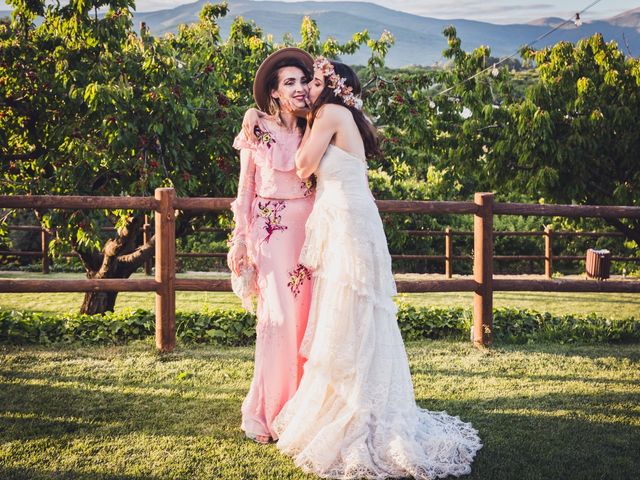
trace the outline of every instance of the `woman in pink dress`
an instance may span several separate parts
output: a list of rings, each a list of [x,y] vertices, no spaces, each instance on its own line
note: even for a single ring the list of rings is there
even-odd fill
[[[310,272],[298,260],[304,240],[304,227],[313,205],[313,189],[310,182],[301,180],[296,174],[295,155],[306,122],[295,116],[295,111],[304,107],[313,60],[305,51],[295,48],[285,48],[276,52],[266,59],[257,71],[254,83],[254,97],[259,108],[272,115],[261,120],[260,127],[256,127],[250,139],[244,130],[235,138],[234,147],[240,150],[241,166],[237,199],[232,204],[235,222],[228,262],[233,274],[239,276],[247,267],[255,269],[257,284],[257,332],[254,375],[248,394],[242,405],[242,428],[247,436],[264,444],[276,438],[271,423],[283,406],[295,392],[301,379],[305,358],[298,353],[305,332],[310,301]]]

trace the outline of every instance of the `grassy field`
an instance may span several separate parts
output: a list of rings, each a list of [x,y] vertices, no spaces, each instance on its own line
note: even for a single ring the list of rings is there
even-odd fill
[[[239,429],[240,406],[251,380],[253,349],[179,345],[175,354],[158,356],[151,340],[113,347],[0,347],[0,479],[100,479],[301,479],[314,477],[302,474],[287,457],[281,456],[274,445],[261,446],[245,439]],[[466,342],[424,341],[407,345],[418,404],[432,410],[445,410],[475,424],[485,445],[476,458],[470,479],[633,479],[640,470],[640,345],[596,346],[538,345],[496,347],[490,350],[476,350]]]
[[[584,314],[595,312],[613,318],[640,317],[640,294],[573,293],[535,292],[495,292],[494,297],[494,307],[506,307],[525,308],[556,314]],[[0,294],[0,308],[58,313],[78,310],[82,302],[83,293],[54,293]],[[177,311],[202,311],[205,307],[214,308],[240,307],[240,303],[235,295],[225,292],[178,292],[176,300]],[[402,294],[398,297],[404,302],[418,306],[434,306],[438,307],[459,306],[472,308],[472,292],[439,293]],[[118,295],[116,311],[128,308],[141,308],[152,310],[156,304],[153,293],[137,292],[124,292]],[[0,272],[0,278],[44,278],[41,274],[31,273]],[[54,279],[84,278],[81,274],[59,274],[51,274],[45,278]],[[216,274],[190,274],[181,276],[215,278]],[[142,274],[134,278],[145,278]]]

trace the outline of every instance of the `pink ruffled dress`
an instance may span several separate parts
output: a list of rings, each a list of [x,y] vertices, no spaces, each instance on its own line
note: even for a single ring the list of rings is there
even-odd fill
[[[305,236],[305,223],[313,207],[314,193],[311,183],[300,179],[295,172],[295,153],[302,136],[296,133],[291,133],[269,122],[269,132],[263,132],[257,143],[248,142],[242,133],[236,137],[233,146],[241,151],[241,169],[237,199],[232,204],[235,222],[233,238],[246,241],[248,254],[257,272],[258,295],[257,304],[257,331],[254,374],[250,389],[242,405],[242,428],[250,438],[263,434],[277,439],[271,424],[284,405],[296,391],[302,375],[305,358],[298,353],[306,328],[311,295],[311,273],[298,261]]]

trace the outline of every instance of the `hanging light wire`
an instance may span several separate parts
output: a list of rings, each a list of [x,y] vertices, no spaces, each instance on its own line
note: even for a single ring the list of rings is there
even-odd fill
[[[497,62],[486,68],[463,80],[446,89],[435,94],[434,98],[445,94],[463,84],[489,71],[495,72],[498,66],[503,63],[519,54],[520,50],[524,48],[528,48],[545,38],[569,23],[574,22],[578,27],[582,24],[581,15],[603,0],[596,0],[570,18],[565,20],[527,44],[514,52],[510,55],[501,59]]]

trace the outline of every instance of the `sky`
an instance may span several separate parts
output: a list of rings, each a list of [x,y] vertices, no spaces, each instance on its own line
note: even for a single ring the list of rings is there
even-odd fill
[[[461,18],[501,24],[510,23],[525,23],[543,17],[559,17],[565,19],[573,16],[577,12],[582,10],[596,0],[563,0],[562,2],[546,3],[542,0],[409,0],[366,0],[371,3],[375,3],[393,9],[424,16],[447,19]],[[614,16],[624,11],[640,7],[640,0],[601,0],[598,4],[591,8],[582,16],[584,20],[602,19]],[[136,0],[137,11],[151,11],[171,8],[181,4],[194,3],[194,0]],[[0,10],[6,4],[4,0],[0,0]],[[297,1],[295,0],[281,0],[285,1]]]

